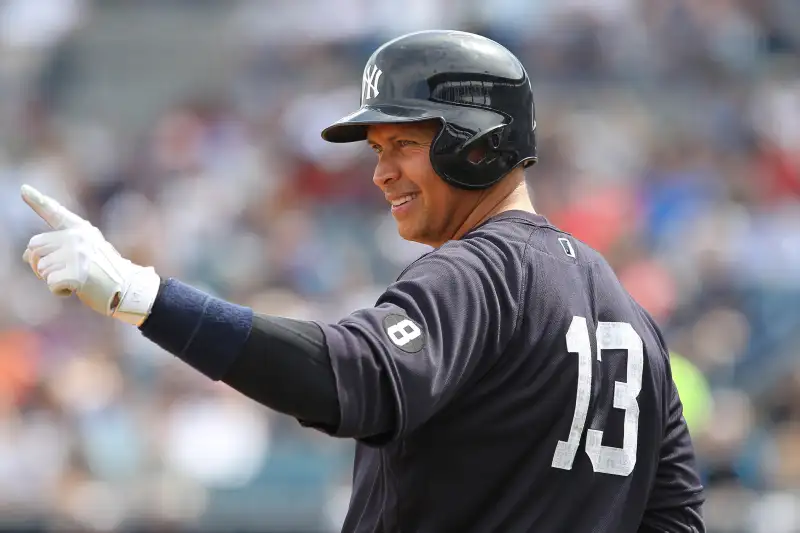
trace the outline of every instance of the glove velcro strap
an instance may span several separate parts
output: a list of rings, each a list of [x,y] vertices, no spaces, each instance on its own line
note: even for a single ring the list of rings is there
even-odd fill
[[[142,324],[149,314],[157,296],[161,279],[152,267],[140,268],[129,281],[124,293],[120,295],[119,305],[112,312],[113,317],[130,324],[138,326]]]

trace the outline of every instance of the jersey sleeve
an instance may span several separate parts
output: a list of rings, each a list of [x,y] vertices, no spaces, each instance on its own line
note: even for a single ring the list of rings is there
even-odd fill
[[[514,281],[520,269],[510,268],[497,254],[467,240],[448,244],[416,261],[381,296],[374,307],[356,311],[336,324],[321,324],[336,378],[341,414],[339,428],[329,434],[359,439],[368,444],[379,445],[407,434],[422,425],[468,387],[502,352],[515,327],[518,309],[517,302],[520,284]]]
[[[702,513],[702,505],[704,501],[703,488],[696,468],[694,451],[687,424],[684,418],[682,406],[676,386],[670,376],[669,405],[669,416],[664,438],[661,446],[659,462],[654,483],[639,533],[705,533],[705,528]]]

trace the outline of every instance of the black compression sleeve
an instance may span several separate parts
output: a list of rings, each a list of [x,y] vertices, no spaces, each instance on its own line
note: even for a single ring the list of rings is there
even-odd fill
[[[254,400],[277,411],[294,417],[305,424],[323,428],[335,428],[339,425],[340,415],[336,383],[323,334],[319,326],[311,322],[254,314],[250,334],[241,351],[223,377],[222,381]]]

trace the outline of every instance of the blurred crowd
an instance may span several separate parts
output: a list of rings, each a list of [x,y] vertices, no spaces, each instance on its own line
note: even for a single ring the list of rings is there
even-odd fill
[[[324,437],[207,380],[141,338],[137,331],[94,315],[72,299],[54,298],[19,258],[30,236],[46,229],[18,198],[19,184],[30,183],[93,221],[124,256],[261,312],[333,321],[374,300],[425,247],[399,240],[385,202],[370,180],[375,157],[363,146],[326,145],[318,135],[323,126],[356,108],[364,61],[379,43],[410,30],[445,27],[480,32],[504,44],[521,57],[533,80],[537,103],[540,162],[527,173],[535,207],[553,222],[603,252],[632,294],[657,318],[667,336],[708,494],[707,514],[710,533],[800,533],[800,169],[800,4],[795,0],[420,0],[368,2],[364,0],[140,1],[134,9],[117,0],[0,0],[0,280],[5,293],[0,303],[0,530],[86,529],[337,532],[349,494],[352,443]],[[117,41],[121,61],[154,40],[207,39],[228,69],[207,85],[188,78],[176,97],[136,101],[122,97],[125,81],[89,75],[83,57],[92,57],[104,24],[127,25],[133,40]],[[178,67],[151,73],[148,56],[129,63],[127,75],[157,85],[188,75]],[[160,26],[136,28],[135,12],[150,12]],[[111,109],[120,120],[102,120],[100,103]],[[80,107],[80,95],[107,94]],[[212,25],[193,15],[205,10]]]

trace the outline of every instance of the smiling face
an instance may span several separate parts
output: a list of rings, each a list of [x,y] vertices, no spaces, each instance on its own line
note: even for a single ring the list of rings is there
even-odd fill
[[[430,148],[440,124],[434,121],[417,123],[372,125],[368,129],[367,142],[379,157],[372,181],[380,188],[392,206],[391,211],[397,223],[399,233],[402,238],[436,247],[451,239],[478,202],[480,193],[454,188],[435,173],[430,160]]]

